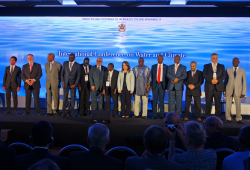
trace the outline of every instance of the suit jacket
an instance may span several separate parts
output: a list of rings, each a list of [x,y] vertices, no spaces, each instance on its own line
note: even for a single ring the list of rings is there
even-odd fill
[[[115,158],[109,156],[105,156],[104,152],[100,149],[96,147],[92,147],[88,150],[90,151],[82,151],[72,152],[69,156],[69,169],[72,170],[122,170],[124,169],[123,164],[121,161]]]
[[[61,80],[64,84],[65,82],[65,88],[69,88],[72,84],[73,85],[79,86],[80,76],[81,72],[80,68],[80,64],[76,62],[75,61],[73,65],[71,70],[70,72],[69,65],[69,61],[67,61],[63,63],[63,65],[61,73]]]
[[[150,87],[154,88],[152,89],[156,88],[157,82],[157,65],[159,64],[154,64],[156,65],[152,65],[151,70],[151,79],[152,81],[150,83]],[[164,64],[163,65],[163,73],[162,82],[162,86],[163,90],[166,90],[167,88],[168,81],[167,74],[168,66]]]
[[[89,81],[85,81],[85,76],[87,73],[86,73],[84,68],[83,65],[82,63],[80,66],[81,70],[80,83],[81,88],[87,88],[89,91],[91,87],[90,88],[89,74],[88,72],[88,80]],[[92,66],[90,64],[89,67],[89,72]]]
[[[204,145],[204,148],[207,149],[212,149],[227,148],[231,149],[237,152],[239,148],[239,147],[238,143],[236,139],[229,136],[225,135],[221,132],[216,132],[218,133],[215,133],[207,137],[206,136],[206,141]]]
[[[224,91],[224,85],[223,81],[226,77],[226,73],[224,65],[217,63],[217,77],[218,83],[215,85],[214,86],[211,82],[213,79],[213,73],[212,64],[211,63],[204,65],[203,74],[203,76],[205,80],[205,91],[213,91],[216,86],[217,91]]]
[[[131,72],[127,72],[126,78],[126,82],[127,90],[130,91],[134,91],[135,87],[135,79],[133,71],[129,71]],[[124,79],[124,72],[122,71],[120,72],[119,73],[117,83],[117,85],[118,91],[122,91],[123,87]]]
[[[168,66],[167,76],[169,80],[168,83],[168,90],[172,90],[175,86],[175,90],[181,90],[182,92],[183,88],[183,83],[187,76],[186,70],[186,66],[185,66],[181,64],[179,64],[176,74],[175,73],[175,64]],[[178,78],[180,80],[176,83],[174,84],[170,81],[174,81],[176,77],[177,79]]]
[[[97,65],[96,65],[92,67],[91,68],[89,74],[89,79],[91,88],[93,86],[95,86],[96,90],[98,90],[102,91],[103,89],[103,84],[104,72],[107,71],[107,68],[103,66],[101,66],[101,75],[99,75],[99,70],[97,69]]]
[[[224,81],[226,96],[232,96],[233,93],[238,97],[242,95],[246,95],[246,87],[247,89],[246,82],[246,75],[245,70],[239,67],[236,73],[236,77],[234,79],[234,67],[230,67],[232,68],[228,68],[226,72],[227,72],[227,75],[225,81]]]
[[[41,88],[40,79],[42,76],[42,72],[41,65],[37,63],[34,62],[32,68],[31,72],[30,73],[29,63],[28,63],[24,65],[23,64],[23,68],[21,73],[21,77],[24,82],[24,89],[29,89],[29,86],[26,81],[28,79],[35,79],[35,81],[32,86],[34,89],[38,89]]]
[[[17,66],[15,66],[14,70],[11,76],[10,70],[10,66],[9,66],[5,68],[5,71],[3,81],[3,87],[8,88],[16,88],[21,86],[21,68]]]
[[[60,84],[61,79],[60,81],[60,79],[62,66],[61,65],[59,62],[54,61],[54,63],[50,72],[50,62],[47,62],[45,65],[45,70],[47,75],[46,80],[46,89],[55,89],[55,90],[60,88],[61,87]]]
[[[136,156],[128,157],[126,161],[126,170],[147,170],[145,169],[152,170],[184,170],[185,168],[181,165],[172,161],[167,160],[164,156],[156,154],[149,154],[148,157],[144,158]]]
[[[3,170],[10,170],[12,161],[16,155],[16,151],[13,149],[6,146],[5,147],[2,141],[0,141],[0,169]]]
[[[48,149],[39,148],[35,148],[31,153],[26,154],[15,157],[15,158],[12,163],[12,170],[27,170],[30,166],[39,161],[46,158],[53,160],[61,169],[62,170],[67,170],[68,168],[68,159],[63,157],[57,156],[50,154]]]
[[[113,73],[111,79],[111,92],[113,93],[116,88],[117,91],[117,84],[118,76],[119,72],[117,70],[113,70]],[[108,87],[106,86],[106,82],[108,79],[108,75],[109,71],[107,71],[109,70],[105,71],[104,75],[103,84],[103,89],[105,89],[105,90],[106,95],[108,91]]]
[[[203,74],[201,71],[197,70],[196,71],[194,75],[194,77],[192,77],[192,72],[191,70],[187,72],[187,77],[184,81],[184,83],[186,86],[186,95],[199,96],[201,96],[201,85],[202,85],[204,81]],[[196,87],[193,90],[189,89],[188,86],[190,84],[192,84]]]

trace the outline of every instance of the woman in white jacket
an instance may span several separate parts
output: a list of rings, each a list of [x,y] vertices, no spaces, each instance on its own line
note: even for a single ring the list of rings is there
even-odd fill
[[[122,64],[122,70],[123,71],[119,72],[117,83],[118,91],[119,94],[120,92],[121,103],[121,107],[122,117],[125,118],[125,117],[128,118],[130,114],[131,102],[132,95],[134,91],[135,81],[134,75],[133,71],[130,71],[130,66],[128,62],[126,61],[125,60]]]

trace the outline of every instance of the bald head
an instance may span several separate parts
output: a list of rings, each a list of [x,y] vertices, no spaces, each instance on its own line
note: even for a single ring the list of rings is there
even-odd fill
[[[217,132],[221,132],[223,128],[223,123],[221,119],[215,116],[210,116],[212,117],[208,117],[205,121],[205,128],[207,135],[210,135]]]
[[[165,116],[165,121],[164,119],[165,123],[166,124],[173,124],[180,123],[180,119],[179,115],[174,112],[170,112],[166,114],[168,115]]]

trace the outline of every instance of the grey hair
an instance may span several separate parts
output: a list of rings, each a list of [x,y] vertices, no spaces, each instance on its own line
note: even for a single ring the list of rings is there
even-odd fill
[[[110,132],[109,131],[108,127],[105,125],[100,123],[97,123],[93,124],[93,125],[89,127],[88,132],[88,136],[90,143],[91,147],[96,147],[101,148],[105,147],[109,139]]]
[[[185,123],[185,135],[190,138],[190,141],[192,145],[196,148],[197,148],[203,145],[205,141],[205,137],[206,135],[204,130],[201,124],[198,123],[193,121],[192,121]]]

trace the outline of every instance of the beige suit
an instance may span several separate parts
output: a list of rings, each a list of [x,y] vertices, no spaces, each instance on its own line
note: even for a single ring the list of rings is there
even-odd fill
[[[53,95],[54,103],[54,110],[57,111],[58,109],[59,97],[60,79],[60,74],[62,66],[61,65],[59,62],[54,61],[53,66],[50,65],[50,62],[47,62],[45,65],[45,70],[47,75],[46,80],[47,98],[47,113],[52,113],[52,97]]]
[[[236,121],[238,121],[242,120],[241,113],[241,100],[240,96],[242,95],[246,95],[246,75],[245,70],[239,67],[238,68],[236,72],[236,76],[234,77],[235,66],[227,69],[227,76],[224,83],[225,87],[226,97],[226,120],[232,121],[231,120],[231,115],[232,99],[234,98],[236,106]]]

